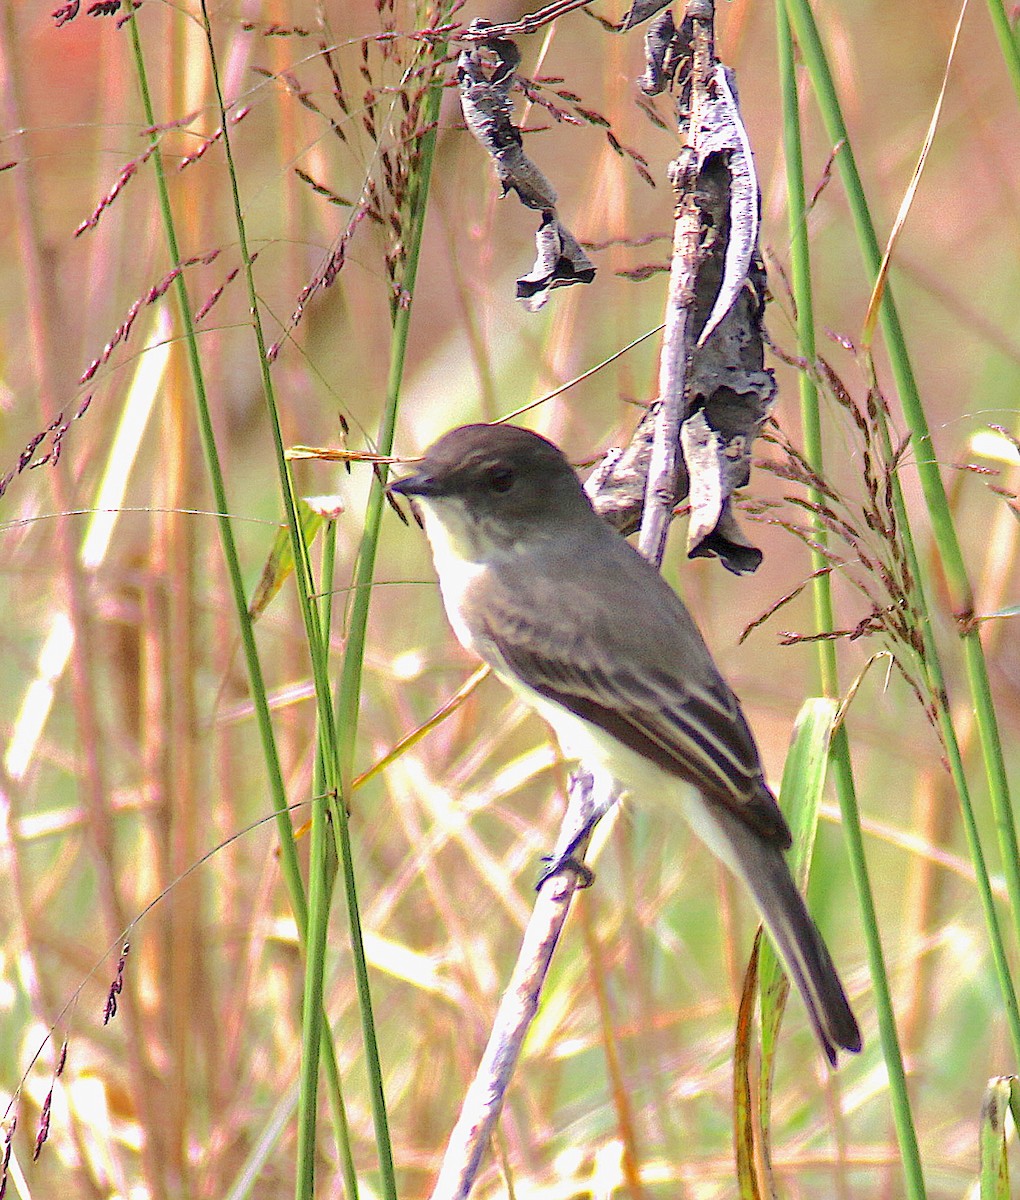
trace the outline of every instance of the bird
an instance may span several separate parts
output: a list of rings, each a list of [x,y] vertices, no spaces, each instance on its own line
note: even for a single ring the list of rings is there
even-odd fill
[[[597,514],[570,462],[555,444],[533,431],[509,424],[470,424],[448,431],[426,450],[413,473],[389,485],[391,492],[408,498],[422,518],[450,625],[461,644],[489,665],[497,677],[551,725],[566,757],[606,774],[629,801],[681,812],[702,842],[747,887],[785,969],[804,1001],[811,1025],[831,1066],[837,1066],[837,1050],[860,1051],[861,1033],[830,954],[794,882],[784,854],[793,843],[789,827],[764,777],[758,747],[736,696],[721,675],[698,628],[682,600],[656,568]]]

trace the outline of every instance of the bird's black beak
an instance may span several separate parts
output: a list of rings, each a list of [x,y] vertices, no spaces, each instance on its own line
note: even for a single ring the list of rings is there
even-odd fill
[[[435,480],[426,472],[419,472],[403,478],[389,485],[389,492],[410,497],[428,497],[440,494],[440,489]]]

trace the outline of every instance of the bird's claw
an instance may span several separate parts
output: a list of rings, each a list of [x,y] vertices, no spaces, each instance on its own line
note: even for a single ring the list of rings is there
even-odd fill
[[[548,879],[565,871],[571,871],[576,875],[578,888],[583,889],[589,888],[593,884],[595,877],[593,870],[569,853],[560,857],[544,856],[542,861],[546,863],[535,886],[536,891],[541,889]]]

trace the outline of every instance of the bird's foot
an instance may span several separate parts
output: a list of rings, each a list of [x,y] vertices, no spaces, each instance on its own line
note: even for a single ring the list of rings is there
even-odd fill
[[[577,886],[583,890],[593,885],[595,875],[592,869],[569,853],[557,857],[551,856],[544,856],[542,861],[547,864],[543,869],[535,886],[536,891],[540,890],[547,880],[565,871],[573,872],[577,877]]]

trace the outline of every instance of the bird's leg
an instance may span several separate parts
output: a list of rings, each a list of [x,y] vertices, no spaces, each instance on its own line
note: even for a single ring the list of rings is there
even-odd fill
[[[581,887],[590,887],[594,880],[594,872],[575,855],[585,842],[598,822],[619,798],[619,789],[613,780],[601,773],[596,775],[581,767],[571,777],[568,806],[553,853],[543,857],[544,866],[536,886],[537,891],[551,877],[565,870],[576,872]]]

